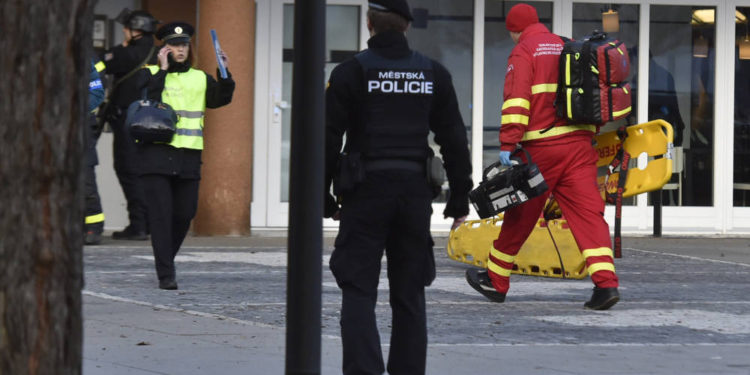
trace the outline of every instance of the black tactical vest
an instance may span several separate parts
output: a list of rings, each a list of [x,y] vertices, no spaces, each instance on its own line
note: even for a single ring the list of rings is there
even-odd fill
[[[365,79],[364,96],[362,104],[362,125],[360,137],[360,149],[365,159],[390,159],[425,160],[429,152],[428,138],[429,132],[429,115],[432,103],[434,90],[434,75],[432,61],[419,53],[412,51],[410,55],[400,59],[386,59],[366,49],[355,56],[363,69]]]

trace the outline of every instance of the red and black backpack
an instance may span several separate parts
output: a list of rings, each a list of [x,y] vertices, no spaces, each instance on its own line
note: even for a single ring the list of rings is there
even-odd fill
[[[570,124],[592,124],[597,125],[627,117],[631,113],[632,100],[630,84],[626,80],[628,76],[630,63],[627,50],[623,42],[610,38],[604,33],[597,31],[579,41],[563,38],[564,44],[560,57],[558,84],[555,104],[558,116],[567,119]]]

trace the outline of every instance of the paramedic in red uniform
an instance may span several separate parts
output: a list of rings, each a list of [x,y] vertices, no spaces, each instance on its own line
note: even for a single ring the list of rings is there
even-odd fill
[[[552,193],[559,204],[585,260],[588,272],[595,285],[592,298],[583,305],[588,309],[607,310],[619,301],[618,280],[615,271],[608,224],[604,219],[604,203],[596,184],[596,164],[598,157],[592,145],[592,138],[599,128],[594,125],[568,125],[564,119],[557,117],[554,104],[558,75],[558,62],[564,42],[539,22],[535,8],[526,4],[517,4],[507,14],[506,26],[516,44],[509,57],[504,86],[500,136],[500,162],[509,166],[511,152],[520,144],[528,151],[544,177],[549,189],[546,193],[510,210],[505,213],[500,234],[490,250],[487,271],[471,269],[466,272],[467,281],[475,289],[494,302],[503,302],[509,289],[510,276],[515,256],[535,226],[548,196]]]

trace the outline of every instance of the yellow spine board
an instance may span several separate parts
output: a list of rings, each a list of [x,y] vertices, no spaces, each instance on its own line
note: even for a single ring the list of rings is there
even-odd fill
[[[628,197],[647,192],[658,190],[668,181],[672,173],[673,153],[673,130],[670,124],[662,120],[655,120],[648,122],[627,127],[627,136],[624,143],[624,148],[630,155],[632,160],[637,160],[642,153],[648,155],[647,163],[643,169],[636,167],[629,167],[623,197]],[[606,180],[607,167],[611,163],[622,144],[616,132],[612,131],[595,136],[595,148],[600,156],[596,167],[600,167],[597,182],[603,197],[605,191],[612,193],[616,191],[620,173],[614,173]]]
[[[585,262],[565,220],[556,219],[548,222],[540,219],[515,258],[514,267],[511,273],[558,278],[568,278],[581,279],[587,276]],[[467,221],[450,233],[447,249],[448,256],[457,261],[481,267],[486,268],[490,250],[500,231],[502,220],[502,216],[492,218]],[[560,257],[555,249],[555,243],[560,252]],[[564,268],[564,274],[560,262],[561,257]]]

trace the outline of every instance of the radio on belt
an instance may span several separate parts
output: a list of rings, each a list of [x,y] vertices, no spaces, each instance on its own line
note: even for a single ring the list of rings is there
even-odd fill
[[[523,163],[517,158],[511,159],[519,163],[511,166],[502,166],[499,161],[484,169],[483,180],[478,187],[470,192],[469,197],[481,219],[491,217],[510,208],[521,204],[544,193],[548,187],[538,167],[532,161],[528,152],[520,147],[514,151],[513,156],[521,150],[525,153],[528,163]]]

